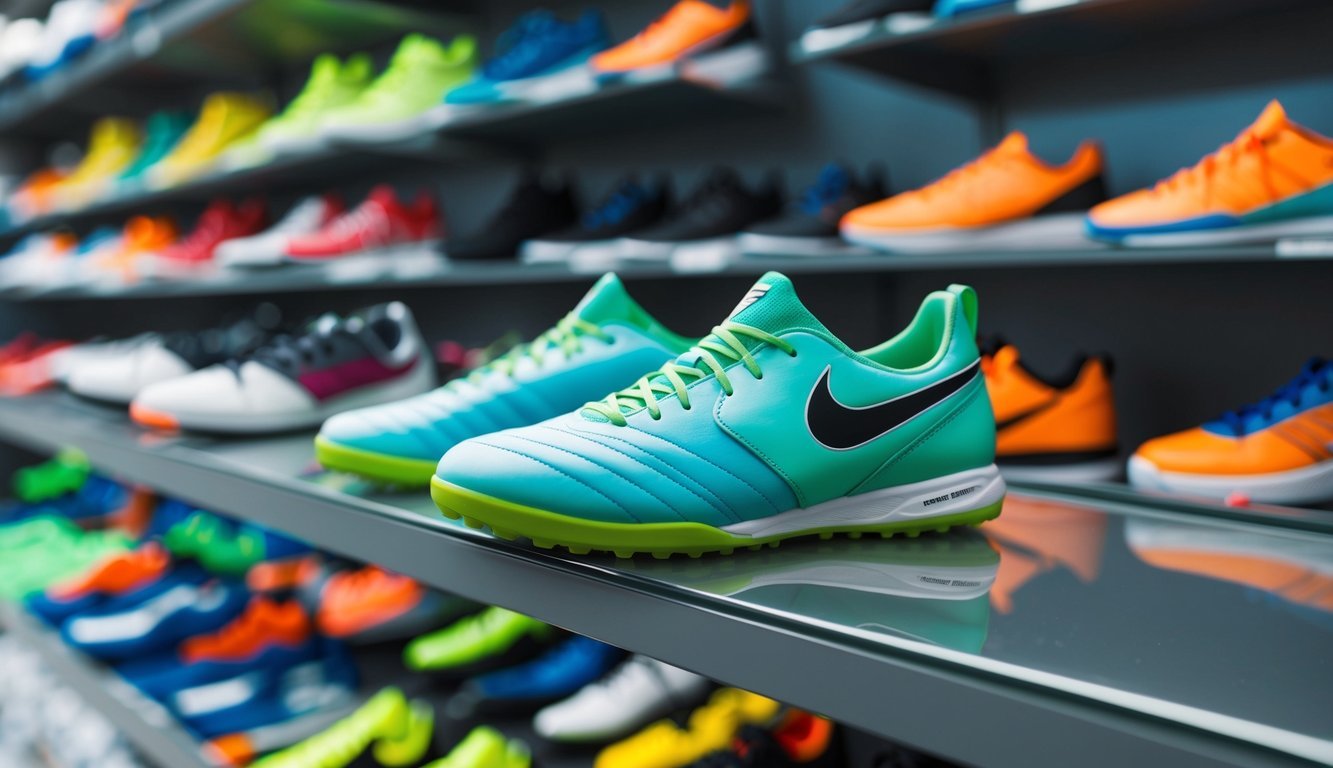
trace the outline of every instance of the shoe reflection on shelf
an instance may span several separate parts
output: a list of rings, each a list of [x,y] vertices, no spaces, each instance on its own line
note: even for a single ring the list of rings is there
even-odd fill
[[[992,605],[999,614],[1010,614],[1016,607],[1015,596],[1027,583],[1041,575],[1059,569],[1068,569],[1082,582],[1089,583],[1095,580],[1100,570],[1107,520],[1105,515],[1091,508],[1044,499],[1040,500],[1011,493],[1006,497],[1001,516],[981,527],[981,531],[1000,554],[1000,566],[990,594]]]
[[[731,556],[696,560],[629,561],[623,567],[693,589],[785,613],[801,620],[814,620],[973,653],[980,651],[987,637],[989,615],[988,594],[1001,566],[1001,558],[984,537],[971,530],[927,535],[916,538],[807,540],[789,543],[781,548],[737,553]]]
[[[1131,519],[1125,527],[1126,544],[1141,561],[1156,568],[1240,585],[1276,602],[1301,617],[1329,625],[1333,609],[1333,544],[1325,538],[1291,535],[1281,530],[1261,533],[1245,528],[1227,528],[1149,519]]]

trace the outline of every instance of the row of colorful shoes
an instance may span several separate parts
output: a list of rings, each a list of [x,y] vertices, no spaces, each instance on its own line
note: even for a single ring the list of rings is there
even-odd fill
[[[233,325],[211,331],[146,337],[86,350],[83,362],[67,351],[65,385],[78,395],[128,406],[138,422],[160,428],[256,434],[321,425],[315,452],[323,466],[394,484],[417,486],[433,481],[441,457],[459,445],[488,444],[486,434],[542,422],[574,409],[596,414],[576,420],[615,425],[626,407],[648,411],[661,396],[675,391],[667,373],[649,374],[645,381],[598,403],[601,391],[662,364],[684,383],[698,377],[693,367],[671,362],[682,355],[700,365],[695,340],[671,332],[632,299],[616,276],[603,276],[579,305],[550,331],[437,390],[429,345],[423,340],[407,307],[399,303],[377,306],[346,317],[328,315],[300,328],[284,329],[271,306]],[[1333,498],[1327,481],[1333,459],[1321,445],[1333,404],[1333,365],[1315,359],[1290,383],[1271,396],[1194,430],[1147,442],[1129,462],[1130,480],[1139,486],[1221,498],[1237,493],[1253,501],[1296,503]],[[1085,482],[1110,479],[1120,472],[1110,360],[1103,356],[1081,357],[1064,377],[1046,377],[1025,364],[1015,346],[999,343],[977,352],[975,368],[984,397],[986,425],[976,424],[980,450],[993,453],[1010,478]],[[764,298],[777,291],[788,308],[800,307],[789,280],[770,272],[753,290]],[[741,353],[723,342],[704,340],[710,356]],[[538,426],[530,439],[544,446],[549,440]],[[921,310],[928,318],[937,300],[929,297]],[[961,326],[951,343],[966,344]]]

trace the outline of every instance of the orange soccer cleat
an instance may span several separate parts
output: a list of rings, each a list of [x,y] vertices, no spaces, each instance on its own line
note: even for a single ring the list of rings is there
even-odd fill
[[[1254,124],[1243,131],[1238,138],[1192,167],[1180,171],[1152,188],[1137,191],[1098,205],[1088,213],[1087,230],[1091,237],[1130,246],[1184,246],[1272,240],[1285,236],[1333,234],[1333,140],[1290,121],[1280,103],[1272,101]]]
[[[1026,135],[1014,131],[996,147],[931,184],[849,212],[841,221],[842,236],[854,243],[888,251],[923,252],[969,248],[1028,248],[1077,244],[1083,240],[1078,223],[1084,211],[1104,199],[1101,148],[1094,142],[1084,142],[1065,165],[1051,166],[1030,152]]]
[[[982,356],[982,367],[997,422],[997,463],[1007,478],[1065,482],[1092,482],[1110,479],[1119,474],[1115,409],[1110,380],[1112,365],[1106,357],[1080,357],[1068,374],[1057,379],[1046,379],[1022,364],[1017,347],[1001,343],[995,351]]]
[[[749,0],[733,0],[725,10],[702,0],[680,0],[665,14],[633,38],[593,57],[591,64],[594,72],[601,78],[612,78],[629,74],[668,68],[693,55],[717,48],[744,37],[751,32],[751,5]]]

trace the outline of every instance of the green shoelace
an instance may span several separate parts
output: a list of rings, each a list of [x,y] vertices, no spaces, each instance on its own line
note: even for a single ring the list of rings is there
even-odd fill
[[[615,338],[594,324],[572,315],[568,315],[551,328],[527,344],[517,346],[508,352],[472,371],[465,379],[476,384],[489,372],[498,372],[512,377],[518,364],[525,358],[531,359],[539,367],[548,353],[554,349],[560,349],[567,357],[579,352],[583,349],[582,337],[589,337],[610,343]]]
[[[610,395],[602,401],[588,403],[585,408],[601,415],[617,427],[627,425],[626,415],[645,408],[654,420],[661,419],[660,396],[676,395],[685,410],[690,410],[689,385],[710,375],[715,377],[726,396],[733,394],[734,388],[725,370],[726,365],[739,361],[757,381],[763,378],[762,369],[740,337],[747,337],[761,343],[771,344],[792,357],[797,356],[794,347],[782,339],[757,328],[726,320],[686,353],[685,358],[697,357],[691,366],[671,361],[658,370],[640,379],[630,387]]]

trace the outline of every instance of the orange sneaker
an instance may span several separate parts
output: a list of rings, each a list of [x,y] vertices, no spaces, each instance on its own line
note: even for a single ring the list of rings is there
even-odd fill
[[[1316,359],[1309,362],[1297,377],[1269,397],[1195,428],[1144,442],[1129,462],[1128,475],[1136,487],[1222,499],[1238,494],[1252,501],[1275,503],[1304,503],[1333,499],[1333,362]]]
[[[1192,167],[1180,171],[1151,188],[1130,193],[1097,206],[1089,212],[1086,224],[1089,236],[1129,246],[1185,246],[1240,242],[1269,241],[1285,236],[1333,233],[1333,140],[1290,121],[1281,105],[1273,100],[1257,120],[1234,140]]]
[[[174,222],[168,217],[134,216],[125,224],[122,245],[115,251],[96,258],[88,265],[96,278],[106,282],[119,283],[131,283],[140,278],[143,267],[157,254],[177,241],[178,235]]]
[[[272,646],[284,646],[288,648],[299,648],[312,637],[312,628],[305,610],[297,601],[277,602],[267,597],[260,596],[252,599],[243,613],[216,633],[198,636],[185,640],[179,648],[179,658],[186,663],[197,663],[205,661],[238,661],[255,658],[265,649]]]
[[[473,605],[459,599],[451,599],[422,585],[411,578],[373,566],[367,566],[358,570],[341,572],[330,577],[322,592],[317,617],[318,627],[328,636],[360,643],[370,643],[416,636],[444,624],[450,617],[460,615]]]
[[[1111,364],[1105,357],[1081,357],[1068,374],[1055,380],[1042,377],[1023,365],[1017,347],[1003,343],[995,351],[983,355],[981,365],[997,422],[996,461],[1007,478],[1067,482],[1092,482],[1110,479],[1118,475],[1116,416],[1110,380]]]
[[[158,544],[150,543],[135,550],[115,555],[103,561],[85,573],[68,581],[60,583],[48,589],[47,594],[50,598],[63,601],[71,601],[84,596],[96,594],[110,596],[125,594],[162,576],[171,564],[170,555]]]
[[[1029,152],[1027,137],[1014,131],[994,148],[929,185],[850,211],[841,221],[842,236],[853,243],[890,251],[919,252],[973,248],[1024,248],[1082,244],[1084,240],[1079,223],[1085,210],[1104,199],[1101,147],[1090,141],[1081,144],[1067,163],[1053,167]]]
[[[603,78],[612,78],[633,73],[666,69],[693,55],[717,48],[752,34],[750,0],[733,0],[725,10],[703,0],[680,0],[665,14],[631,39],[593,57],[591,63],[594,73]]]

